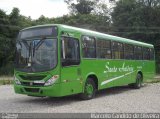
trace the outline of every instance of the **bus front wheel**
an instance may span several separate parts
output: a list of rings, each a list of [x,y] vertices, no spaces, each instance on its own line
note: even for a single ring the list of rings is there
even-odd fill
[[[136,79],[136,83],[134,85],[135,90],[136,89],[140,89],[142,86],[142,78],[141,74],[138,73]]]
[[[81,94],[80,93],[80,98],[84,100],[88,100],[94,98],[95,97],[96,89],[95,82],[90,78],[89,77],[86,81],[84,88],[84,92]]]

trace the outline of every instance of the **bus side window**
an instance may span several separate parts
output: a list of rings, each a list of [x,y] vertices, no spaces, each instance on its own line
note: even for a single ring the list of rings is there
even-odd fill
[[[150,49],[148,48],[143,48],[143,59],[146,60],[150,60]]]
[[[80,52],[79,45],[79,41],[73,38],[69,37],[62,37],[62,41],[61,45],[62,43],[61,48],[62,66],[77,65],[79,65],[80,61]]]
[[[150,60],[154,60],[154,49],[152,47],[150,50]]]
[[[138,46],[135,46],[134,49],[134,54],[135,60],[142,60],[143,59],[142,56],[143,58],[142,51],[142,47]]]
[[[124,59],[124,48],[122,43],[116,42],[112,42],[112,59]]]
[[[86,58],[96,58],[96,47],[94,46],[96,46],[95,42],[95,38],[87,36],[83,36],[82,39],[82,45],[83,57]]]
[[[110,45],[111,47],[111,42],[108,40],[101,39],[97,39],[97,46],[96,44],[97,48],[96,46],[97,50],[97,58],[100,58],[111,59],[111,49]]]
[[[134,47],[132,45],[126,44],[125,45],[125,59],[132,60],[134,60]]]

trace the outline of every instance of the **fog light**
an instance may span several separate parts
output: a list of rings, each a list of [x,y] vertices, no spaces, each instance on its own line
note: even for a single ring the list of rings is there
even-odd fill
[[[48,86],[54,84],[55,82],[59,77],[59,75],[54,75],[54,76],[47,81],[46,80],[45,86]]]

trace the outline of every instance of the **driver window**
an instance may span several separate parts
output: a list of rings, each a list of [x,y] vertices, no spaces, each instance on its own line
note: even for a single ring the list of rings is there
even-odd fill
[[[74,65],[78,65],[80,62],[80,56],[79,45],[79,41],[77,39],[69,37],[63,37],[62,40],[62,48],[61,52],[62,52],[61,58],[62,56],[62,65],[65,66]]]

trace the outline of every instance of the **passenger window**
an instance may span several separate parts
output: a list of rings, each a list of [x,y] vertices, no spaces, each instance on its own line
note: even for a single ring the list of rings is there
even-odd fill
[[[132,45],[126,44],[125,45],[125,59],[133,60],[134,58],[134,50]]]
[[[112,59],[124,59],[124,47],[122,43],[116,42],[112,42]]]
[[[150,49],[148,48],[143,48],[143,59],[146,60],[150,60]]]
[[[154,60],[154,49],[151,48],[150,51],[150,60]]]
[[[97,42],[97,58],[102,58],[111,59],[111,42],[107,40],[98,39]]]
[[[82,47],[83,57],[86,58],[96,58],[96,51],[95,42],[95,38],[87,36],[83,36],[82,39]]]
[[[142,47],[138,46],[135,46],[134,49],[134,54],[135,60],[142,60],[143,57],[142,52]]]
[[[62,60],[62,65],[65,66],[74,65],[78,65],[80,62],[80,56],[79,41],[77,39],[69,37],[62,37],[62,44],[61,42],[62,46],[62,51],[61,49],[62,54],[61,52],[62,56],[61,54]]]

